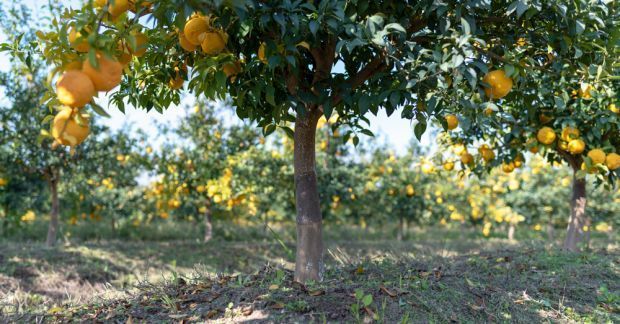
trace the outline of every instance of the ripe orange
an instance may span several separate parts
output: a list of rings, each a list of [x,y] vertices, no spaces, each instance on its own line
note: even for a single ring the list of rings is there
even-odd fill
[[[114,2],[109,4],[108,9],[108,11],[112,17],[114,19],[118,18],[121,15],[126,12],[130,9],[130,4],[128,0],[114,0]]]
[[[231,81],[235,80],[237,74],[241,72],[241,65],[239,61],[235,61],[235,62],[228,63],[226,64],[222,67],[222,71],[225,73],[227,77],[231,77]]]
[[[52,136],[60,144],[68,146],[76,146],[83,142],[89,134],[90,129],[89,126],[89,120],[87,116],[80,113],[76,110],[76,111],[69,107],[65,107],[59,112],[58,112],[54,119],[52,129]],[[80,114],[82,124],[78,123],[77,118],[77,114]]]
[[[91,65],[89,60],[84,61],[83,72],[89,76],[93,83],[97,91],[104,91],[106,92],[111,90],[120,84],[122,75],[123,65],[113,58],[112,59],[108,58],[102,53],[97,53],[97,69]]]
[[[179,42],[181,46],[184,50],[188,52],[192,52],[196,50],[197,46],[198,45],[195,45],[188,40],[183,32],[179,32]]]
[[[466,152],[460,156],[462,164],[468,165],[474,162],[474,158],[470,153]]]
[[[448,171],[452,171],[454,168],[454,162],[450,161],[446,162],[443,165],[444,170]]]
[[[549,127],[542,127],[537,133],[537,140],[541,143],[547,145],[551,144],[555,141],[556,137],[556,135],[553,129]]]
[[[145,34],[138,32],[132,34],[135,39],[135,49],[130,46],[128,47],[130,53],[137,57],[141,57],[142,56],[146,53],[148,42],[148,38]],[[129,41],[128,44],[130,44]]]
[[[183,32],[188,41],[192,44],[196,46],[201,45],[200,35],[204,34],[211,28],[210,23],[210,19],[204,16],[196,15],[188,20],[185,25]]]
[[[507,163],[503,163],[502,166],[502,171],[506,173],[510,173],[514,171],[515,167],[515,166],[514,162],[511,162]]]
[[[480,154],[485,162],[489,162],[493,160],[495,158],[495,154],[493,150],[489,148],[486,144],[483,144],[478,150]]]
[[[575,140],[571,140],[568,144],[568,151],[573,155],[577,155],[582,153],[585,149],[586,144],[585,143],[582,139],[573,139]]]
[[[620,168],[620,155],[616,153],[610,153],[606,158],[606,165],[609,170],[613,171]]]
[[[567,127],[562,130],[561,135],[561,139],[564,141],[569,142],[574,139],[578,139],[580,136],[580,132],[578,129],[571,127]]]
[[[86,38],[87,38],[87,35],[83,35],[82,33],[77,31],[74,27],[70,28],[68,36],[68,40],[72,48],[74,48],[76,51],[84,53],[89,51],[90,47],[88,42]]]
[[[458,127],[459,122],[457,116],[450,114],[448,115],[445,116],[445,117],[447,124],[448,130],[452,130]]]
[[[169,80],[168,85],[171,89],[176,90],[182,89],[185,81],[181,74],[177,73],[175,77],[175,78]]]
[[[257,54],[258,58],[263,64],[267,64],[268,63],[265,52],[266,48],[266,44],[264,42],[260,44]]]
[[[601,164],[605,163],[606,159],[606,155],[604,151],[601,149],[593,149],[588,152],[587,156],[591,159],[593,164]]]
[[[202,40],[201,46],[202,50],[208,55],[214,55],[218,54],[225,49],[228,38],[228,36],[224,31],[218,30],[219,31],[214,31],[201,34],[198,38]]]
[[[618,114],[620,113],[620,108],[617,107],[616,104],[613,103],[608,105],[608,109],[612,112]]]
[[[90,102],[96,93],[94,85],[87,74],[77,70],[71,70],[65,72],[58,80],[56,84],[56,89],[58,100],[63,104],[72,107],[82,107]]]
[[[492,99],[499,99],[505,97],[511,90],[513,86],[513,80],[507,76],[503,70],[495,70],[490,72],[481,80],[490,86],[484,89],[487,96]]]
[[[129,2],[131,6],[129,10],[134,13],[136,13],[144,8],[144,9],[148,10],[152,7],[152,3],[150,1],[142,0],[129,0]]]
[[[81,71],[82,67],[82,61],[78,60],[64,64],[62,67],[62,70],[65,71],[76,70]]]

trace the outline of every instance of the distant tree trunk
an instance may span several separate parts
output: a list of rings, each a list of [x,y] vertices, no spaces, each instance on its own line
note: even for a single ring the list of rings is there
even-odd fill
[[[571,211],[567,231],[567,235],[563,247],[566,250],[576,252],[578,243],[582,241],[584,237],[583,227],[586,223],[586,206],[587,202],[586,189],[586,182],[585,178],[579,180],[576,175],[577,169],[574,167],[573,184],[573,190],[571,200],[570,209]]]
[[[548,221],[547,226],[547,234],[549,242],[553,243],[554,239],[554,233],[553,214],[551,213],[549,213]]]
[[[58,174],[52,171],[49,176],[48,181],[51,193],[51,202],[50,221],[48,226],[48,230],[46,242],[46,246],[53,247],[56,243],[56,239],[58,230],[59,222],[59,211],[58,188]]]
[[[323,259],[322,218],[320,207],[315,160],[315,139],[317,122],[321,115],[320,110],[316,109],[307,112],[305,116],[298,115],[295,125],[294,138],[294,170],[296,197],[297,246],[296,251],[295,280],[304,283],[310,280],[317,281],[322,281],[324,268]]]
[[[204,243],[205,243],[209,242],[212,238],[213,237],[212,230],[212,220],[210,204],[208,203],[207,202],[206,211],[204,216],[205,226],[204,239]]]
[[[404,218],[401,214],[399,217],[399,222],[397,232],[397,239],[398,241],[402,241],[403,240],[405,235],[406,225]]]
[[[508,229],[508,240],[512,241],[514,240],[515,226],[513,223],[510,223]]]

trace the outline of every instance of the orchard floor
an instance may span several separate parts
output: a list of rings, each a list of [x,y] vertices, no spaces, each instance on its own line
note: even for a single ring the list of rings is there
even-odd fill
[[[251,236],[251,240],[227,240],[217,237],[206,244],[193,240],[142,241],[120,239],[88,241],[67,240],[56,249],[46,249],[41,243],[29,241],[0,241],[0,322],[70,321],[135,322],[290,322],[521,322],[620,322],[620,249],[617,238],[593,237],[591,250],[577,254],[564,253],[545,241],[540,233],[522,233],[520,240],[512,242],[499,237],[484,239],[476,232],[442,229],[411,230],[404,241],[387,240],[391,233],[368,232],[353,228],[326,230],[326,270],[324,282],[303,286],[292,282],[293,257],[290,231],[280,231],[278,235]]]

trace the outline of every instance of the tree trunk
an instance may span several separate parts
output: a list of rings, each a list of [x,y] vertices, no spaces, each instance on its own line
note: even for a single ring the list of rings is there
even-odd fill
[[[50,187],[51,195],[51,202],[50,221],[48,226],[48,230],[46,242],[46,247],[52,247],[55,245],[59,222],[59,212],[58,189],[58,180],[56,175],[52,174],[48,182]]]
[[[399,222],[397,232],[397,239],[398,241],[402,241],[404,237],[404,233],[405,229],[404,219],[401,214],[401,216],[399,216]]]
[[[206,211],[204,216],[205,226],[204,239],[204,243],[205,243],[209,242],[212,238],[213,237],[212,230],[212,223],[211,210],[209,206],[207,206]]]
[[[583,227],[586,223],[586,205],[587,201],[586,190],[586,182],[585,178],[579,180],[576,176],[576,169],[573,176],[573,190],[570,207],[570,216],[568,225],[567,234],[563,247],[566,250],[574,252],[578,250],[577,246],[580,241],[582,241],[584,236]]]
[[[509,241],[513,241],[514,240],[515,226],[513,223],[510,223],[508,230],[508,239]]]
[[[547,226],[547,233],[548,239],[550,243],[553,243],[554,239],[554,233],[553,214],[551,213],[549,213],[548,221]]]
[[[312,110],[304,116],[299,115],[295,123],[294,142],[294,169],[296,200],[297,244],[296,251],[295,280],[302,283],[309,281],[322,281],[324,268],[323,259],[322,218],[320,207],[315,161],[315,138],[317,122],[321,114],[319,110]]]

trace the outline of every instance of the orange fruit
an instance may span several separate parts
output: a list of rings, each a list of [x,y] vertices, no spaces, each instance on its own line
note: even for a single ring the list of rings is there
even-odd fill
[[[506,173],[510,173],[514,171],[515,167],[515,166],[514,162],[511,162],[507,163],[503,163],[502,166],[502,171]]]
[[[489,162],[493,160],[495,158],[495,154],[493,150],[489,148],[486,144],[483,144],[478,150],[480,154],[485,162]]]
[[[582,139],[573,139],[575,140],[571,140],[568,144],[568,151],[573,155],[577,155],[582,153],[585,149],[586,144],[585,143]]]
[[[174,69],[176,73],[175,78],[170,79],[168,83],[168,85],[171,89],[176,90],[182,89],[185,81],[182,75],[178,66],[174,66],[176,67]],[[187,69],[185,66],[181,66],[181,70],[187,71]]]
[[[114,0],[113,3],[109,0],[108,11],[110,15],[111,15],[113,19],[115,19],[129,10],[131,6],[128,0]]]
[[[620,168],[620,155],[615,153],[610,153],[606,158],[606,165],[609,170],[613,171]]]
[[[69,107],[65,107],[59,112],[58,112],[54,119],[52,127],[52,136],[60,144],[68,146],[76,146],[83,142],[88,136],[90,131],[89,124],[89,120],[86,115],[82,114],[75,110]],[[77,114],[80,114],[81,124],[78,121]]]
[[[604,151],[601,149],[593,149],[588,152],[587,156],[591,159],[593,164],[601,164],[605,163],[606,159],[606,155]]]
[[[89,35],[84,35],[80,32],[79,32],[73,27],[71,27],[69,31],[68,38],[68,40],[72,48],[74,48],[76,51],[84,53],[89,51],[90,47],[86,37]]]
[[[462,164],[468,165],[472,163],[473,163],[474,159],[472,155],[470,153],[466,152],[460,156]]]
[[[555,141],[556,137],[556,135],[553,129],[549,127],[542,127],[537,133],[537,140],[541,143],[547,145],[551,144]]]
[[[446,115],[445,117],[447,124],[447,126],[448,130],[452,130],[458,127],[459,122],[457,117],[455,115],[449,114],[451,115]]]
[[[448,171],[452,171],[454,168],[454,162],[450,161],[446,162],[443,165],[444,170]]]
[[[128,47],[130,53],[137,57],[141,57],[142,56],[146,53],[148,42],[148,38],[145,34],[138,32],[134,32],[133,35],[135,39],[135,48],[132,48],[131,45]],[[127,43],[130,44],[130,42]]]
[[[219,31],[214,31],[201,34],[199,37],[202,40],[201,47],[204,53],[208,55],[218,55],[221,51],[225,49],[228,38],[228,36],[225,32],[217,30]]]
[[[195,45],[188,40],[183,32],[179,32],[179,43],[184,50],[188,52],[192,52],[196,50],[197,46],[198,45]]]
[[[92,66],[89,60],[84,61],[83,72],[89,76],[93,83],[97,91],[104,91],[106,92],[111,90],[120,84],[122,75],[123,67],[116,59],[107,58],[103,53],[97,53],[96,56],[98,64],[96,68]]]
[[[612,112],[618,114],[620,113],[620,108],[617,107],[616,104],[613,103],[608,105],[608,109]]]
[[[258,59],[264,64],[266,64],[268,63],[265,52],[266,48],[266,44],[264,42],[260,44],[257,54]]]
[[[546,124],[553,120],[553,118],[544,114],[542,114],[539,116],[539,120],[542,124]]]
[[[75,70],[71,70],[65,72],[58,80],[56,84],[56,91],[58,99],[62,104],[72,107],[82,107],[90,102],[96,93],[95,88],[90,78],[86,74],[81,71]]]
[[[484,89],[487,96],[492,99],[499,99],[505,97],[511,90],[513,86],[513,80],[507,76],[503,70],[495,70],[490,72],[481,80],[490,86]]]
[[[78,71],[82,69],[82,61],[78,60],[76,61],[70,62],[63,65],[62,69],[63,71],[78,70]]]
[[[580,132],[578,129],[571,127],[567,127],[562,130],[561,135],[561,139],[564,141],[569,142],[574,139],[578,139],[580,136]]]
[[[590,99],[592,98],[591,93],[592,89],[593,89],[591,85],[587,83],[581,83],[578,92],[579,97],[580,97],[583,99]]]
[[[129,0],[130,5],[131,5],[129,10],[134,13],[136,13],[141,10],[144,9],[148,10],[152,7],[152,3],[150,1],[142,0]]]
[[[196,46],[201,45],[200,35],[206,33],[211,27],[209,18],[204,16],[196,15],[188,20],[185,25],[183,32],[187,40],[192,44]]]
[[[234,81],[237,74],[241,72],[241,65],[239,61],[235,61],[235,62],[228,63],[226,64],[222,67],[222,71],[226,74],[227,77],[231,77],[231,81]]]

